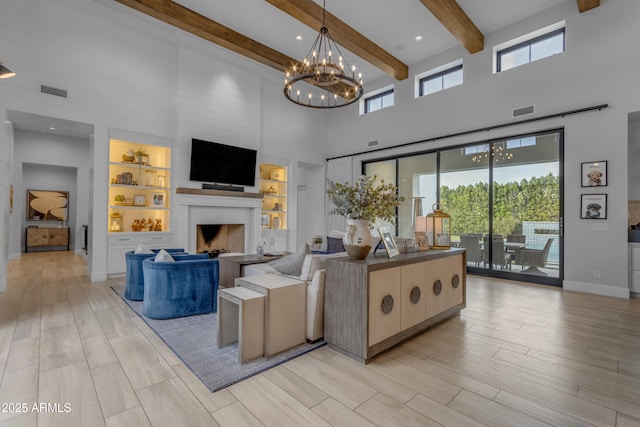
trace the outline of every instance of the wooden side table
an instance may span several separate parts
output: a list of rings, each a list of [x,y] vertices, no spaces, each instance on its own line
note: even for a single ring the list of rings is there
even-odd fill
[[[283,257],[284,256],[289,254],[289,252],[285,252],[281,255],[271,256],[265,255],[260,257],[256,254],[252,254],[223,257],[219,257],[219,287],[235,287],[234,280],[241,276],[241,272],[242,266],[253,264],[266,263]]]
[[[305,342],[306,338],[306,282],[275,274],[257,275],[235,279],[236,286],[250,289],[265,296],[264,350],[264,357],[270,357]]]

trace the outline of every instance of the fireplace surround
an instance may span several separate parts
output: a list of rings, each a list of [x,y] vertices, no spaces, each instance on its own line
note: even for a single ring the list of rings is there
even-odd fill
[[[177,188],[176,193],[176,199],[178,227],[179,233],[178,238],[180,246],[186,248],[189,253],[197,253],[198,225],[207,224],[223,224],[242,225],[244,230],[243,250],[233,250],[233,252],[253,253],[256,245],[260,238],[260,218],[262,202],[262,196],[257,193],[245,193],[216,190],[206,190],[187,188]]]

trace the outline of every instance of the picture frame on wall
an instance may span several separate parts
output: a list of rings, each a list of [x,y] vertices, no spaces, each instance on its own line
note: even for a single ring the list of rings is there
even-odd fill
[[[69,191],[37,190],[28,189],[27,194],[26,219],[29,221],[68,221],[69,197]]]
[[[581,219],[607,219],[607,194],[581,194]]]
[[[165,196],[163,192],[153,192],[152,195],[151,202],[151,206],[154,207],[164,207],[165,205],[165,200],[164,198]]]
[[[399,255],[399,251],[396,242],[388,227],[378,227],[378,231],[380,235],[381,239],[386,251],[389,258]]]
[[[581,164],[581,187],[601,187],[608,185],[607,161],[597,161],[593,162],[586,162]]]

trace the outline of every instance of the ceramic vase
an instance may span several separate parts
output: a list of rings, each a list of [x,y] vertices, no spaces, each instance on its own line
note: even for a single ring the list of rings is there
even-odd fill
[[[372,235],[369,226],[369,220],[363,219],[347,219],[347,225],[345,234],[343,238],[343,243],[346,251],[351,259],[356,259],[361,260],[366,258],[370,251],[373,243]]]

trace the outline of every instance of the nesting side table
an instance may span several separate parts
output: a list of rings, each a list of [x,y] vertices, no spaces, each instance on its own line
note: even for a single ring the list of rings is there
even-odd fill
[[[234,287],[218,289],[218,344],[219,348],[238,342],[238,357],[241,364],[263,356],[264,349],[264,305],[265,295],[243,287]]]
[[[306,282],[276,274],[267,274],[263,275],[243,277],[235,279],[236,287],[246,288],[265,296],[264,311],[264,357],[270,357],[305,342],[306,338]]]

